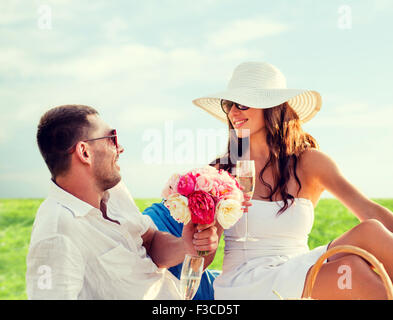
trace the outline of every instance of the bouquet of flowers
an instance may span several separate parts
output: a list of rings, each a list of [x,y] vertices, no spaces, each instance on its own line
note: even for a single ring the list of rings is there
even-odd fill
[[[172,216],[176,221],[186,224],[191,220],[194,224],[210,224],[216,219],[223,228],[227,229],[234,225],[239,219],[243,213],[242,204],[244,197],[237,180],[226,171],[217,169],[211,166],[207,166],[202,168],[193,170],[182,175],[174,173],[167,183],[162,193],[164,200],[164,204],[169,210]]]

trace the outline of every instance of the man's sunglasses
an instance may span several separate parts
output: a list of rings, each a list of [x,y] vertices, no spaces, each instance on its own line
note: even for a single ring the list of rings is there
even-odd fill
[[[242,111],[250,109],[249,108],[249,107],[241,105],[237,103],[227,100],[221,99],[221,107],[223,111],[225,114],[229,114],[229,113],[234,105],[238,110],[242,110]]]
[[[117,133],[116,129],[114,129],[109,133],[112,135],[106,136],[95,138],[90,139],[82,140],[84,142],[93,141],[103,139],[111,139],[117,150],[119,147],[118,142]],[[75,146],[77,145],[75,145],[70,149],[69,153],[73,153],[75,150]]]
[[[84,142],[93,141],[103,139],[111,139],[114,145],[118,148],[118,141],[116,129],[113,129],[110,133],[112,134],[108,136],[106,136],[95,138],[84,140],[82,141]]]

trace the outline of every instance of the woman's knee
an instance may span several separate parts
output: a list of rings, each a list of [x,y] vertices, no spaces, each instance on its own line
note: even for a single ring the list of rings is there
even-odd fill
[[[379,220],[375,219],[369,219],[362,221],[358,226],[354,227],[360,229],[365,233],[363,234],[370,234],[380,231],[386,228],[384,226]]]
[[[375,240],[379,238],[378,236],[383,232],[384,227],[382,223],[375,219],[369,219],[363,221],[341,236],[333,241],[329,248],[334,247],[340,245],[352,245],[360,247],[364,249],[369,248],[371,243]],[[338,253],[327,260],[332,261],[347,255],[348,254],[342,253]]]
[[[348,232],[348,236],[344,237],[349,239],[349,244],[353,244],[350,242],[354,241],[353,245],[358,245],[362,247],[367,244],[378,238],[381,234],[387,230],[381,222],[375,219],[368,219],[363,221],[356,226]]]

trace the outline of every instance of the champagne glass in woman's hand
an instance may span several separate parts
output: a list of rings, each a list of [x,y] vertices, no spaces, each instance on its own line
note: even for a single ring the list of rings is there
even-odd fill
[[[236,173],[237,179],[239,183],[242,187],[243,192],[247,198],[251,199],[253,195],[255,187],[255,165],[254,160],[239,160],[236,164]],[[245,216],[245,236],[241,238],[237,239],[237,241],[259,241],[258,239],[253,237],[249,235],[248,230],[248,209],[247,206],[244,212]]]

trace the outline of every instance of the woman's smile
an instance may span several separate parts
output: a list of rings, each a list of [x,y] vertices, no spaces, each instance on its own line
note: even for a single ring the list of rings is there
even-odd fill
[[[232,122],[235,129],[237,129],[243,126],[248,120],[249,119],[244,118],[242,119],[233,119]]]

